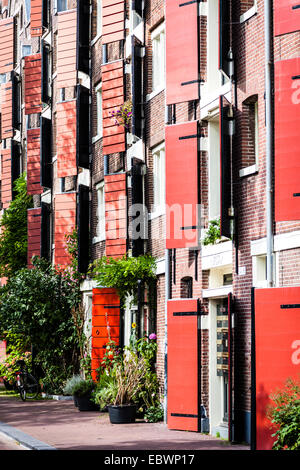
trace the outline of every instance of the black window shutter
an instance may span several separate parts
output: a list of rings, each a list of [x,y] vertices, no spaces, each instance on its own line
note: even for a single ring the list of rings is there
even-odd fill
[[[49,204],[42,202],[41,207],[41,236],[40,257],[50,261],[51,257],[51,209]]]
[[[142,163],[133,163],[131,170],[131,202],[132,206],[136,204],[143,205],[144,200],[143,195],[143,175],[142,171],[143,165]],[[136,257],[140,255],[144,254],[144,239],[140,237],[138,238],[133,237],[132,242],[132,256]],[[138,218],[143,214],[135,214]]]
[[[42,26],[47,29],[49,28],[49,13],[50,9],[49,0],[42,0]]]
[[[78,271],[81,273],[86,273],[88,269],[89,263],[89,217],[89,188],[83,185],[79,185],[78,194],[77,222],[78,232]]]
[[[221,188],[221,218],[220,223],[221,235],[230,238],[231,236],[231,218],[229,214],[229,210],[231,206],[231,171],[230,134],[228,114],[229,104],[222,95],[220,98],[220,121],[221,143],[221,182],[220,180]]]
[[[12,200],[14,200],[16,195],[16,192],[14,188],[14,184],[15,182],[19,177],[21,173],[21,144],[13,140],[11,142],[11,178],[12,196]]]
[[[219,61],[220,69],[229,77],[229,72],[228,55],[230,48],[230,6],[228,0],[219,0],[219,12],[220,16],[219,21],[219,55],[220,53]]]
[[[90,131],[89,133],[90,121],[89,94],[89,90],[81,85],[77,85],[77,122],[76,131],[77,135],[76,144],[77,166],[84,168],[89,169],[89,145],[90,141],[89,139]]]
[[[143,60],[141,56],[141,46],[133,44],[132,49],[132,132],[135,136],[140,137],[142,136],[142,112],[143,108],[142,101],[142,90],[143,92],[142,84],[143,86],[142,80],[143,82],[142,66]]]
[[[85,0],[77,0],[77,69],[89,75],[89,53],[90,31],[90,7],[89,3]]]
[[[52,188],[52,125],[51,120],[41,117],[40,120],[40,173],[40,182],[43,187]]]
[[[49,67],[49,63],[50,49],[49,45],[42,40],[41,51],[42,51],[41,58],[41,98],[43,103],[48,104],[50,103],[51,99],[49,95],[49,74],[50,72]]]
[[[14,71],[11,73],[12,89],[12,127],[15,129],[20,129],[20,120],[21,122],[20,115],[20,84],[21,84],[19,76]]]
[[[143,16],[143,0],[132,0],[132,10],[135,10],[142,18]]]

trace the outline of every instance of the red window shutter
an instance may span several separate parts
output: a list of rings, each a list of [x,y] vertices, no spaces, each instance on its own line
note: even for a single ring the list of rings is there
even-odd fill
[[[105,215],[106,251],[106,256],[117,257],[125,255],[127,250],[127,214],[126,207],[127,209],[126,192],[126,174],[124,173],[118,174],[108,175],[104,177],[105,185]]]
[[[32,261],[32,256],[40,256],[41,250],[40,251],[41,245],[41,208],[36,208],[34,209],[28,209],[27,214],[27,221],[28,241],[27,260],[28,268],[33,268]]]
[[[73,192],[66,193],[56,194],[54,203],[55,207],[55,227],[54,232],[55,252],[54,263],[63,266],[69,265],[70,261],[70,257],[67,251],[66,237],[65,236],[72,233],[75,228],[76,224],[76,194],[77,193]]]
[[[65,88],[73,86],[76,86],[77,82],[76,56],[77,44],[77,11],[71,10],[69,11],[61,12],[58,14],[57,53],[57,88]]]
[[[181,0],[166,0],[166,105],[199,99],[199,76],[198,53],[199,34],[198,29],[198,2],[184,2]]]
[[[34,37],[38,36],[42,36],[42,5],[43,1],[41,0],[31,0],[31,10],[30,14],[31,28],[31,36]]]
[[[116,61],[116,62],[102,66],[102,92],[103,114],[103,154],[110,154],[125,151],[125,131],[124,127],[117,124],[112,116],[112,112],[117,110],[124,102],[124,78],[123,61]]]
[[[1,201],[5,210],[8,207],[12,199],[12,185],[11,162],[11,148],[7,149],[1,149],[1,169],[2,173],[1,174]]]
[[[12,113],[12,82],[10,81],[0,85],[1,95],[1,139],[5,139],[13,137]]]
[[[300,320],[300,287],[290,287],[286,288],[254,289],[254,342],[255,364],[255,381],[252,385],[254,393],[254,405],[256,409],[255,417],[256,431],[256,450],[271,450],[274,440],[271,436],[274,431],[267,416],[268,408],[271,404],[270,395],[284,387],[287,378],[297,379],[299,375],[299,360],[300,342],[299,338]]]
[[[36,129],[28,129],[27,132],[27,192],[32,195],[37,194],[42,194],[43,190],[40,184],[40,128]]]
[[[293,32],[300,30],[300,13],[299,0],[274,0],[274,30],[275,36],[277,36]]]
[[[103,288],[99,289],[93,289],[92,304],[92,376],[95,381],[96,379],[97,373],[96,369],[100,367],[105,351],[105,347],[109,340],[114,341],[118,346],[120,343],[120,299],[115,289],[109,288]]]
[[[24,75],[25,77],[25,115],[38,113],[42,111],[41,92],[41,54],[36,54],[34,55],[26,56],[25,59]]]
[[[125,4],[124,0],[102,0],[102,44],[106,44],[112,42],[124,39],[125,29]]]
[[[300,161],[299,157],[300,137],[299,133],[300,123],[300,58],[295,58],[282,61],[275,63],[275,221],[300,220]]]
[[[14,24],[13,19],[14,18],[10,17],[5,19],[0,20],[0,74],[10,72],[14,67],[13,61],[14,59]]]
[[[60,178],[77,174],[76,147],[76,100],[70,100],[72,101],[61,102],[57,103],[57,176]]]
[[[193,247],[198,245],[198,153],[198,122],[194,121],[190,122],[166,127],[165,132],[166,158],[166,209],[167,213],[166,228],[167,232],[166,237],[166,249],[176,248]]]
[[[168,375],[168,428],[172,429],[194,431],[200,431],[201,424],[201,411],[199,408],[199,385],[200,357],[198,345],[198,321],[199,309],[198,300],[194,299],[168,300],[168,363],[167,367]]]

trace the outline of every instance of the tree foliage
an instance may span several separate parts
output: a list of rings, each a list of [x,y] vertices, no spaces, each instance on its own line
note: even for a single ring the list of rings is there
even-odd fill
[[[16,195],[10,206],[6,209],[0,222],[1,231],[0,238],[0,277],[10,277],[14,273],[27,265],[27,210],[32,207],[32,196],[27,195],[27,186],[25,174],[22,174],[15,182],[15,186]]]

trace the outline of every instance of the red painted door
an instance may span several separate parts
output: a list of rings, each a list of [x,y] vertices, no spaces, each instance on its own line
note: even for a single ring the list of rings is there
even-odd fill
[[[199,307],[199,303],[197,299],[176,299],[168,301],[168,357],[167,361],[168,381],[168,390],[167,394],[168,402],[168,428],[173,429],[201,432],[201,400],[199,399],[201,386],[200,371],[200,337],[199,318],[200,312]]]
[[[253,388],[255,392],[253,399],[253,407],[256,411],[253,415],[252,448],[259,450],[271,450],[273,442],[271,424],[267,416],[268,406],[272,404],[270,396],[279,388],[283,388],[287,378],[299,378],[300,352],[300,287],[289,287],[286,288],[255,289],[253,302],[254,312],[253,330],[254,334],[252,355],[254,379]]]

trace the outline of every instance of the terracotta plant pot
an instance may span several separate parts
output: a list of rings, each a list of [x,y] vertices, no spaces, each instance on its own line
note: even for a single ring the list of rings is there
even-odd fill
[[[108,406],[110,421],[113,424],[134,423],[135,422],[136,412],[136,405],[112,405]]]

